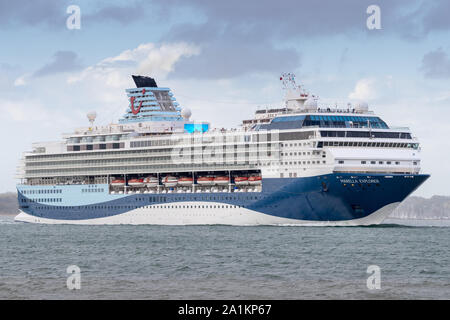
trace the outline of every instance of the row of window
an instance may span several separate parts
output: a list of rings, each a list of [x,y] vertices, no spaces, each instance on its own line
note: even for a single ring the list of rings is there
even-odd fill
[[[299,165],[304,164],[302,165],[309,164],[320,164],[320,161],[290,161],[288,162],[281,162],[281,165]],[[323,164],[326,164],[326,161],[322,161]]]
[[[381,118],[376,117],[356,116],[334,116],[322,115],[314,116],[316,115],[311,115],[310,117],[309,115],[309,120],[316,121],[342,121],[363,122],[368,122],[366,121],[373,122],[382,122]]]
[[[371,138],[369,137],[378,138],[382,138],[403,139],[412,139],[411,135],[410,133],[392,132],[380,132],[358,131],[320,131],[321,137],[362,137]]]
[[[270,124],[266,125],[261,125],[256,129],[292,129],[312,126],[329,127],[368,127],[389,129],[386,123],[378,117],[350,116],[337,116],[317,115],[319,116],[311,115],[303,115],[301,116],[289,116],[277,117],[272,120]]]
[[[261,199],[261,196],[255,196],[251,195],[251,196],[247,195],[242,197],[234,196],[230,196],[226,195],[228,196],[201,196],[185,197],[187,196],[171,197],[168,199],[171,201],[187,201],[185,200],[194,201],[214,201],[235,200],[256,200]],[[152,196],[148,198],[149,202],[167,202],[168,197],[164,196]],[[143,201],[146,199],[142,198],[136,198],[136,201]]]
[[[21,199],[21,202],[31,202],[31,203],[35,202],[44,203],[42,202],[51,203],[55,203],[62,202],[62,199],[60,198],[40,198],[38,199]]]
[[[289,147],[306,146],[312,146],[312,143],[308,142],[303,142],[305,143],[281,143],[280,146],[283,147]]]
[[[53,161],[56,160],[80,160],[80,158],[103,158],[122,157],[127,157],[135,155],[140,156],[145,155],[152,156],[156,153],[164,153],[169,154],[173,151],[177,152],[177,149],[166,147],[165,149],[164,147],[160,149],[153,149],[117,150],[113,150],[106,152],[81,152],[76,154],[70,153],[57,154],[39,155],[34,154],[32,155],[27,155],[25,159],[27,163],[32,161],[47,160]],[[244,145],[226,145],[225,150],[232,147],[239,150],[244,148]],[[245,148],[250,149],[254,149],[259,144],[253,144],[249,145],[245,145]],[[277,146],[277,143],[264,143],[263,146]],[[201,146],[188,145],[182,149],[187,149],[194,146],[194,150]],[[208,139],[207,143],[213,143],[215,139]],[[208,146],[208,148],[214,148],[209,146]],[[207,147],[204,144],[203,147]],[[83,151],[82,149],[77,151]]]
[[[89,143],[96,142],[109,142],[118,141],[124,139],[126,139],[128,135],[106,135],[108,136],[102,135],[97,135],[97,136],[77,137],[72,137],[67,140],[67,143],[70,144]]]
[[[287,152],[281,153],[281,156],[295,156],[308,155],[308,156],[312,154],[313,155],[320,155],[320,151],[313,151],[311,152]],[[323,152],[323,157],[325,154],[325,152]]]
[[[403,143],[381,142],[364,142],[334,141],[321,141],[317,144],[319,148],[329,146],[339,146],[362,147],[370,147],[393,148],[410,148],[417,149],[418,147],[418,143]]]
[[[47,166],[64,166],[79,165],[88,166],[96,164],[106,164],[104,165],[122,163],[126,165],[136,163],[155,163],[177,161],[182,160],[192,160],[196,161],[201,159],[206,160],[213,158],[225,158],[230,160],[237,159],[245,159],[251,157],[263,157],[272,155],[272,151],[269,149],[258,149],[242,150],[227,152],[228,150],[223,151],[219,149],[210,149],[203,153],[192,153],[191,150],[185,150],[188,152],[178,152],[174,151],[166,156],[160,156],[156,154],[150,157],[124,158],[107,159],[103,158],[94,160],[87,160],[83,159],[73,160],[66,160],[46,162],[31,162],[26,164],[26,169]]]
[[[92,145],[94,144],[83,145],[79,145],[67,146],[67,151],[77,151],[92,150],[96,150],[115,149],[124,148],[124,144],[116,143],[111,143],[109,144],[98,144]]]
[[[242,208],[246,208],[246,205],[231,205],[225,204],[223,205],[167,205],[145,206],[142,207],[125,205],[121,206],[92,206],[91,209],[105,209],[109,210],[120,209],[158,209],[162,208],[167,209],[221,209]],[[38,207],[35,209],[44,210],[67,210],[74,207],[49,206],[47,207]],[[272,207],[276,207],[275,203]]]
[[[241,200],[239,201],[245,200],[249,201],[262,199],[262,196],[247,196],[242,197],[232,196],[195,196],[187,198],[186,196],[179,196],[168,199],[171,201],[181,201],[185,200],[194,201],[204,201],[237,200]],[[153,196],[148,198],[148,203],[155,202],[167,202],[168,198],[167,196]],[[62,202],[62,199],[58,198],[54,199],[41,199],[27,200],[30,202]],[[129,207],[132,208],[135,206],[108,206],[109,208],[116,209],[125,208]],[[98,206],[95,205],[91,206],[85,206],[85,208],[89,207],[95,209],[105,208],[102,206]],[[145,198],[135,198],[136,202],[145,201]],[[64,207],[64,208],[68,208],[72,209],[77,208],[72,206]],[[22,199],[22,202],[26,202],[26,199]]]
[[[85,174],[97,174],[116,173],[112,171],[120,171],[120,173],[130,173],[153,172],[161,171],[170,172],[182,168],[186,171],[189,171],[197,169],[212,169],[209,171],[220,170],[228,170],[234,167],[239,168],[244,167],[247,169],[257,169],[257,164],[256,160],[235,160],[234,163],[228,163],[232,161],[222,161],[220,160],[209,163],[201,162],[203,163],[174,163],[163,165],[148,165],[144,164],[136,165],[122,165],[118,164],[116,168],[112,168],[99,165],[98,167],[75,168],[59,169],[46,169],[32,170],[26,169],[26,178],[33,178],[29,175],[54,176],[59,174],[70,175],[76,175],[80,173]]]
[[[58,154],[40,155],[26,155],[26,161],[30,161],[51,160],[78,160],[83,157],[84,158],[120,157],[125,157],[133,155],[138,155],[138,156],[147,154],[151,155],[157,152],[167,152],[173,149],[164,149],[140,150],[128,150],[118,151],[112,150],[106,153],[104,152],[94,152],[86,153],[82,152],[75,155],[71,153]]]
[[[104,189],[102,188],[96,188],[92,189],[83,189],[81,190],[83,194],[84,193],[91,193],[100,192],[104,192]]]
[[[314,116],[306,116],[302,126],[309,126],[332,127],[349,127],[353,126],[362,127],[367,127],[369,122],[371,128],[378,128],[389,129],[386,123],[378,117],[349,116]]]
[[[53,194],[62,193],[62,190],[60,189],[44,189],[42,190],[23,190],[22,193],[25,194],[30,194],[28,195],[37,194]]]
[[[103,184],[107,184],[108,182],[107,176],[99,177],[94,177],[93,181],[88,177],[47,177],[35,178],[27,179],[26,185],[30,185],[40,186],[43,185],[72,185]]]
[[[139,141],[130,141],[130,147],[133,148],[159,146],[186,145],[186,147],[198,147],[207,144],[216,142],[217,143],[228,143],[251,142],[251,135],[220,135],[218,136],[213,136],[187,137],[178,137],[166,140],[162,139],[158,139]],[[258,140],[258,135],[254,135],[256,140]],[[268,140],[266,139],[264,142]]]
[[[383,164],[390,165],[392,164],[392,161],[378,161],[378,164],[383,165]],[[370,164],[373,165],[377,164],[377,161],[370,161]],[[343,160],[339,160],[338,162],[339,164],[343,164],[346,162]],[[365,165],[366,163],[367,165],[367,161],[363,161],[365,160],[361,161],[361,164]],[[399,161],[395,161],[395,165],[400,165],[401,163]],[[413,161],[413,165],[417,165],[418,163],[417,161]]]

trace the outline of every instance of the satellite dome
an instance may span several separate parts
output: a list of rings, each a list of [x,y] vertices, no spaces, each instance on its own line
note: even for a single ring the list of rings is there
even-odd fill
[[[317,101],[315,99],[309,98],[305,101],[304,106],[307,109],[317,109]]]
[[[88,120],[92,122],[96,119],[97,115],[98,114],[94,111],[90,111],[87,115]]]
[[[192,113],[191,114],[191,110],[187,108],[183,108],[182,112],[181,110],[181,115],[184,119],[188,119],[190,118]]]
[[[368,103],[364,101],[361,101],[356,104],[355,109],[357,111],[363,112],[367,112],[369,110]]]

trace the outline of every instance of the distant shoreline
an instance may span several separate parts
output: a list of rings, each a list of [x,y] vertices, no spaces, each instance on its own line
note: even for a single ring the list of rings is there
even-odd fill
[[[414,218],[408,217],[389,217],[385,219],[388,220],[418,220],[435,221],[450,221],[450,219],[449,217],[435,218],[422,218],[412,217]]]
[[[18,214],[18,212],[16,213],[8,213],[0,212],[0,215],[3,216],[13,216]]]

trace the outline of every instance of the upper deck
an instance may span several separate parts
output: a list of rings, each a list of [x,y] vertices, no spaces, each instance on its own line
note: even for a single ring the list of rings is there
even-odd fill
[[[137,87],[126,90],[130,100],[126,115],[119,123],[100,126],[94,125],[95,114],[89,113],[90,126],[78,128],[74,132],[63,134],[63,141],[35,143],[31,152],[25,152],[20,177],[32,181],[53,183],[56,176],[61,184],[76,176],[97,176],[102,181],[110,174],[143,174],[199,170],[263,170],[263,176],[281,176],[292,165],[290,176],[309,175],[332,170],[342,163],[334,163],[334,158],[339,157],[338,161],[344,161],[346,165],[353,162],[341,155],[356,152],[359,163],[353,164],[351,170],[361,170],[362,161],[369,163],[383,157],[396,161],[396,172],[416,172],[419,164],[414,153],[418,148],[418,142],[408,128],[391,127],[363,103],[343,108],[318,106],[316,97],[296,88],[287,90],[285,107],[257,110],[254,119],[244,121],[241,128],[226,129],[222,128],[211,129],[208,122],[194,122],[189,120],[190,111],[178,107],[169,89],[158,87],[145,76],[142,82],[135,80]],[[393,168],[370,166],[369,171],[392,172]],[[165,112],[171,113],[176,117],[170,120],[159,118]],[[232,162],[220,162],[221,158],[226,158]],[[293,158],[285,161],[286,154]],[[367,158],[370,153],[377,159]],[[410,168],[409,163],[418,164]]]
[[[170,121],[172,122],[183,121],[183,117],[181,113],[181,108],[169,88],[162,88],[157,86],[156,82],[153,78],[133,75],[132,77],[136,85],[136,88],[125,89],[128,97],[129,97],[129,104],[125,114],[123,116],[118,123],[146,122],[147,121]]]

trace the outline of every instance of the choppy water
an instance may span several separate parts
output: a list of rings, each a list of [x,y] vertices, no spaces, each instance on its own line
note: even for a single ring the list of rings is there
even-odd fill
[[[411,227],[388,225],[374,227],[328,228],[310,227],[282,227],[176,226],[56,226],[15,223],[12,217],[0,216],[0,299],[247,299],[437,299],[450,299],[450,227]],[[66,269],[71,264],[81,268],[81,290],[68,290],[66,286],[67,274]],[[381,290],[369,290],[366,285],[368,265],[378,265],[381,269]]]

